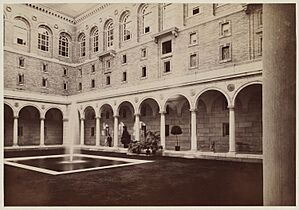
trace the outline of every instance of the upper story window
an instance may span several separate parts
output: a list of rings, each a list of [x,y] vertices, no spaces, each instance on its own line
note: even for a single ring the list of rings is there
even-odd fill
[[[262,27],[263,23],[263,10],[259,10],[257,14],[257,23],[258,27]]]
[[[82,91],[82,84],[81,81],[78,85],[78,91]]]
[[[29,46],[29,37],[30,27],[29,22],[25,19],[21,17],[16,17],[14,23],[14,29],[13,33],[14,37],[14,42],[17,44],[25,46]]]
[[[79,77],[82,77],[83,71],[82,73],[82,68],[79,68],[78,71]]]
[[[145,34],[150,32],[151,30],[150,26],[152,25],[152,13],[149,8],[149,6],[148,4],[141,6],[140,15],[140,27],[141,31],[140,29],[141,34]]]
[[[196,45],[198,41],[197,32],[191,32],[189,38],[189,45]]]
[[[166,41],[162,43],[162,54],[165,54],[173,52],[172,51],[172,41],[170,40],[168,41]]]
[[[219,57],[220,63],[227,62],[232,60],[232,56],[231,43],[226,43],[228,44],[221,45],[219,51],[220,49],[220,53]]]
[[[91,67],[91,72],[94,73],[95,71],[95,64],[92,64]]]
[[[59,37],[59,55],[66,57],[69,57],[69,42],[71,41],[70,37],[67,33],[63,32],[62,32]]]
[[[123,72],[122,78],[122,82],[126,82],[127,80],[127,72]]]
[[[224,21],[220,23],[220,37],[226,37],[231,35],[231,25],[230,21]]]
[[[18,74],[18,85],[24,85],[24,74]]]
[[[85,34],[83,33],[81,33],[78,38],[80,53],[80,57],[84,57],[86,53],[86,41]]]
[[[142,68],[141,77],[144,77],[142,78],[147,77],[147,71],[146,66],[143,66]]]
[[[63,69],[63,75],[66,76],[68,75],[68,70],[65,66]]]
[[[146,48],[142,48],[141,51],[141,58],[146,58],[147,56],[147,49]]]
[[[42,70],[43,72],[47,72],[48,70],[48,64],[44,63],[42,63]]]
[[[98,52],[99,50],[99,34],[98,29],[96,26],[92,28],[91,31],[91,35],[90,33],[91,38],[91,42],[92,52]]]
[[[122,56],[122,64],[126,64],[127,62],[127,55],[125,54],[123,55]]]
[[[91,81],[91,88],[95,88],[95,80],[93,78]]]
[[[122,20],[121,18],[122,38],[123,36],[122,40],[125,41],[130,40],[131,38],[131,25],[132,21],[130,19],[130,15],[128,11],[126,11],[123,15]]]
[[[42,50],[43,51],[49,51],[50,42],[51,32],[49,28],[43,25],[38,28],[38,49]]]
[[[111,83],[111,79],[110,75],[107,75],[106,78],[106,85],[110,85]]]
[[[68,85],[67,82],[64,82],[63,85],[63,89],[66,90],[68,89]]]
[[[47,78],[43,78],[42,81],[42,87],[47,87],[48,85],[48,79]]]
[[[110,20],[106,23],[105,27],[106,43],[106,47],[109,48],[113,46],[113,41],[114,37],[113,33],[114,33],[113,23],[112,20]]]
[[[18,64],[20,68],[24,68],[25,66],[25,59],[22,57],[19,58],[19,63]]]

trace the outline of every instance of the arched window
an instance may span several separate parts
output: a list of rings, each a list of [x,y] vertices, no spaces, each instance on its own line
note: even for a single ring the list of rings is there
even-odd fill
[[[98,52],[99,50],[99,36],[98,29],[97,27],[93,27],[91,30],[91,47],[93,52]]]
[[[85,35],[86,34],[82,33],[79,35],[78,41],[79,41],[80,56],[81,57],[85,56],[86,52],[86,48]]]
[[[71,40],[70,41],[70,36],[66,33],[62,32],[60,35],[59,40],[59,55],[66,57],[69,57],[69,43]]]
[[[29,25],[28,21],[21,17],[17,17],[15,18],[14,27],[14,42],[17,44],[22,45],[29,46],[29,42],[28,44],[29,38],[28,40],[29,34]]]
[[[113,29],[113,24],[112,20],[111,20],[107,22],[106,25],[105,29],[106,39],[106,44],[107,48],[109,48],[113,46],[113,41],[114,37],[113,33],[114,27]]]
[[[123,39],[121,40],[126,41],[131,39],[131,22],[129,12],[125,12],[121,20],[121,30]]]
[[[38,49],[42,50],[43,51],[49,51],[50,39],[51,33],[49,29],[45,26],[40,26],[38,29]]]
[[[150,32],[150,27],[152,23],[152,19],[151,15],[152,13],[149,8],[149,4],[148,6],[147,4],[143,6],[140,11],[140,24],[141,22],[140,26],[141,30],[140,29],[141,34],[145,34]]]

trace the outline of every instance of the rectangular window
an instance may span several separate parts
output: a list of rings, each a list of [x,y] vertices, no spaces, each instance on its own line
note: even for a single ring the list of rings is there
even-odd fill
[[[142,48],[144,49],[141,49],[141,58],[146,58],[147,57],[147,53],[146,48]]]
[[[190,57],[190,63],[189,64],[190,68],[194,68],[197,67],[197,54],[195,53],[193,54],[191,54]]]
[[[65,81],[63,85],[64,90],[67,90],[67,83]]]
[[[223,134],[223,136],[228,136],[229,134],[229,123],[223,123],[222,126],[223,130],[222,128]]]
[[[93,127],[91,127],[91,136],[95,136],[95,128]]]
[[[231,61],[232,57],[231,52],[231,45],[229,42],[228,44],[222,45],[220,47],[220,58],[219,56],[220,62],[224,62]]]
[[[263,51],[262,46],[263,38],[261,34],[258,38],[258,52],[257,52],[260,57],[262,54],[262,49]]]
[[[195,32],[191,32],[193,33],[190,33],[189,45],[193,45],[197,44],[197,33]]]
[[[82,68],[79,68],[78,71],[79,77],[82,77]]]
[[[221,23],[220,24],[220,33],[221,37],[223,37],[230,36],[231,34],[231,28],[230,21],[226,21]]]
[[[122,64],[126,64],[127,62],[127,57],[128,56],[124,55],[122,57]]]
[[[148,26],[144,28],[144,33],[146,33],[150,32],[150,27]]]
[[[44,78],[42,80],[42,87],[47,87],[47,80],[48,79]]]
[[[195,7],[197,8],[193,8],[192,13],[192,15],[195,15],[200,13],[200,11],[199,7]]]
[[[80,82],[78,86],[78,90],[81,91],[82,91],[82,83]]]
[[[106,75],[106,85],[110,85],[110,84],[111,80],[110,82],[111,79],[109,74],[107,77]]]
[[[23,39],[19,38],[17,38],[17,44],[19,44],[23,45],[24,43]]]
[[[91,67],[91,71],[92,73],[95,72],[95,65],[94,63]]]
[[[19,67],[24,68],[25,66],[25,59],[23,58],[19,58]]]
[[[127,72],[123,72],[122,82],[123,80],[123,82],[127,81]]]
[[[95,88],[95,80],[93,78],[91,81],[91,88]]]
[[[258,18],[258,27],[262,27],[263,23],[263,12],[264,11],[260,10],[257,15],[258,15],[257,20]]]
[[[173,52],[172,51],[172,41],[170,40],[168,41],[166,41],[162,43],[162,54],[165,54]]]
[[[45,72],[47,72],[48,68],[47,69],[48,65],[44,63],[42,65],[42,70]]]
[[[64,67],[63,70],[63,75],[66,76],[68,75],[68,69]]]
[[[23,136],[23,127],[22,126],[18,126],[18,135],[19,137]]]
[[[24,74],[19,74],[18,77],[18,83],[19,85],[23,85],[24,83]]]
[[[170,72],[171,68],[170,65],[170,61],[165,61],[164,64],[164,73]]]
[[[146,77],[147,75],[147,71],[146,66],[143,66],[142,69],[142,77]]]
[[[108,60],[106,62],[106,68],[109,69],[111,68],[111,62],[112,61]]]
[[[168,137],[169,135],[169,125],[165,125],[165,136]]]

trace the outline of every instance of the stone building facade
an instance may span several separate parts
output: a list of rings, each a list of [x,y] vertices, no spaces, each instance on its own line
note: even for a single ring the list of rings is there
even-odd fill
[[[170,133],[172,126],[179,125],[184,133],[179,136],[180,154],[210,152],[210,145],[215,142],[215,153],[232,154],[262,154],[262,32],[263,28],[261,4],[180,4],[176,3],[158,4],[110,4],[96,4],[90,9],[76,17],[71,17],[43,4],[4,4],[4,120],[5,148],[64,146],[70,139],[71,132],[77,145],[105,150],[107,134],[112,134],[114,150],[122,147],[120,140],[123,125],[126,125],[133,140],[140,140],[145,130],[159,131],[164,152],[175,150],[176,138]]]

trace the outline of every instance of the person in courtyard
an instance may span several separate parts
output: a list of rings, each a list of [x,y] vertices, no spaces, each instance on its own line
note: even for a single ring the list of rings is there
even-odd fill
[[[112,138],[110,134],[109,132],[106,140],[108,146],[111,147],[112,145]]]
[[[121,142],[124,146],[124,148],[128,148],[129,143],[131,142],[130,135],[127,130],[127,126],[123,126],[123,132],[121,138]]]

